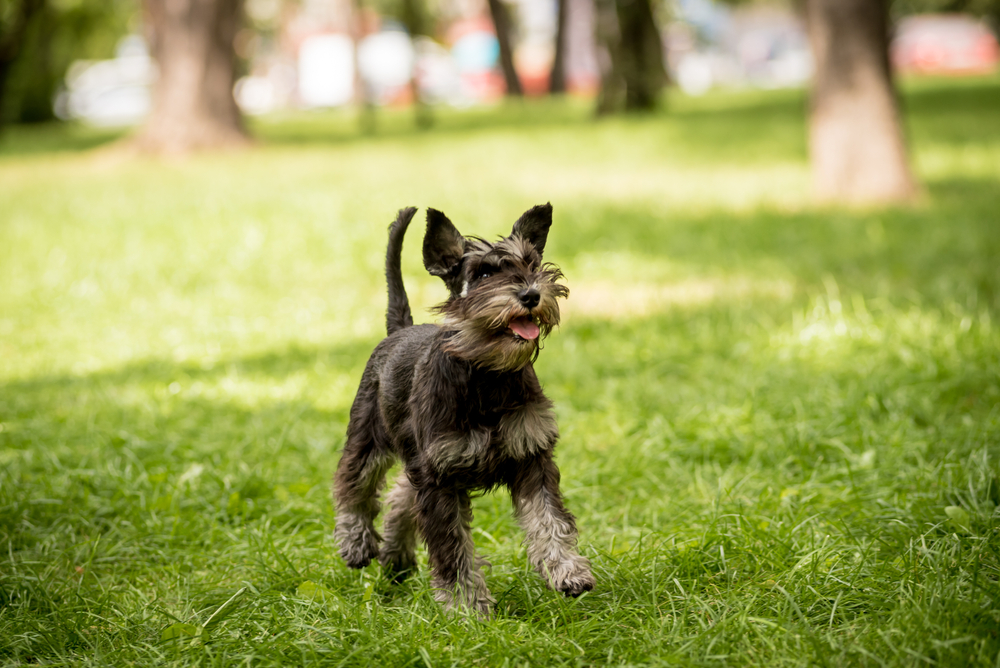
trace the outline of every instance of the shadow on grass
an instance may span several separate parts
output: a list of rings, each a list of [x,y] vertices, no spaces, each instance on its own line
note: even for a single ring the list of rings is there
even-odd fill
[[[590,101],[568,98],[540,99],[506,102],[501,106],[458,110],[442,107],[432,109],[433,127],[418,128],[412,109],[378,109],[373,130],[364,131],[354,110],[299,112],[249,119],[251,131],[264,145],[285,146],[325,145],[410,138],[459,136],[495,129],[547,130],[588,126],[600,122],[651,123],[651,128],[674,119],[683,122],[687,131],[671,140],[713,155],[725,153],[738,146],[739,158],[748,154],[783,153],[790,149],[795,158],[805,158],[805,120],[807,112],[807,93],[799,90],[783,91],[720,92],[701,98],[689,98],[670,90],[662,111],[654,114],[596,120]],[[917,140],[958,141],[994,141],[1000,138],[1000,124],[989,122],[1000,100],[1000,79],[988,78],[967,82],[939,80],[907,86],[902,97]],[[112,142],[126,135],[128,130],[93,128],[74,123],[52,123],[7,127],[0,136],[0,157],[86,151]]]
[[[910,207],[864,211],[810,209],[798,212],[761,209],[743,214],[710,212],[700,215],[665,217],[661,210],[636,204],[606,206],[568,203],[562,216],[573,225],[573,234],[554,235],[549,243],[552,255],[568,259],[599,252],[619,252],[655,260],[666,259],[708,271],[793,276],[799,285],[817,287],[832,275],[844,289],[869,294],[890,290],[898,297],[924,299],[940,304],[970,296],[954,292],[959,281],[974,288],[981,303],[1000,310],[1000,273],[996,272],[994,258],[1000,257],[1000,227],[994,221],[996,182],[989,179],[943,179],[927,184],[932,203]]]
[[[486,130],[502,128],[539,129],[585,125],[595,122],[589,107],[574,100],[558,98],[550,100],[533,100],[505,103],[499,107],[485,107],[462,110],[439,108],[433,110],[433,125],[429,128],[417,127],[411,109],[379,109],[376,113],[374,127],[370,130],[363,129],[354,110],[330,110],[311,112],[295,112],[247,120],[252,134],[263,146],[318,146],[421,137],[443,137],[470,134]],[[17,125],[6,127],[0,133],[0,158],[46,154],[83,152],[126,138],[132,129],[93,128],[77,123],[52,122],[32,125]]]
[[[913,140],[917,142],[929,140],[951,143],[986,143],[1000,141],[1000,124],[996,117],[996,110],[1000,105],[1000,78],[990,77],[968,80],[914,82],[913,86],[907,86],[905,94],[901,96],[905,118],[913,133]]]
[[[74,123],[49,122],[40,124],[7,126],[0,130],[0,160],[20,156],[29,156],[54,153],[78,153],[104,146],[125,137],[128,131],[119,129],[93,128]]]
[[[0,540],[12,551],[36,549],[54,533],[66,534],[67,545],[84,544],[94,535],[116,536],[127,527],[145,527],[143,568],[171,568],[159,555],[165,543],[197,551],[207,532],[243,525],[266,516],[291,534],[325,535],[332,523],[328,484],[344,437],[353,392],[343,394],[343,400],[316,401],[327,383],[355,387],[374,342],[352,342],[315,349],[298,348],[223,360],[211,365],[152,360],[84,375],[56,375],[0,385]],[[299,393],[271,395],[270,390],[288,378],[308,376],[311,384]],[[4,596],[4,580],[0,577],[0,606]]]
[[[309,350],[301,347],[202,364],[161,359],[144,361],[83,375],[64,374],[31,379],[0,385],[1,449],[37,454],[50,452],[57,460],[33,459],[41,471],[66,464],[85,469],[109,458],[124,458],[138,463],[145,472],[173,471],[189,467],[193,460],[225,471],[241,464],[249,467],[238,492],[244,500],[273,494],[276,481],[297,482],[305,473],[302,463],[316,457],[332,457],[343,441],[354,388],[375,342],[360,341]],[[276,395],[271,390],[290,378],[307,378],[307,385]],[[351,388],[340,393],[344,401],[316,401],[329,385]],[[81,486],[96,492],[92,479],[83,474]],[[31,508],[31,513],[50,513],[44,507]]]
[[[199,364],[190,362],[178,363],[165,359],[142,360],[114,369],[104,370],[82,375],[66,374],[27,379],[0,386],[0,393],[9,392],[13,394],[34,393],[45,393],[50,390],[71,389],[88,385],[100,386],[129,384],[154,385],[181,381],[209,381],[228,374],[237,374],[264,379],[282,378],[304,370],[314,370],[320,367],[329,374],[357,373],[358,377],[377,340],[367,341],[353,341],[320,349],[311,349],[295,346],[280,352],[276,351],[235,358],[227,358]]]
[[[430,138],[472,134],[490,129],[545,129],[593,124],[594,119],[588,108],[575,101],[557,98],[548,100],[507,101],[500,106],[457,110],[441,107],[432,110],[433,124],[428,128],[417,128],[412,110],[400,109],[380,109],[376,111],[374,127],[370,130],[363,129],[355,111],[330,111],[311,114],[301,113],[259,119],[251,125],[253,131],[266,145],[293,146],[343,144],[376,140],[386,140],[416,137]]]
[[[666,96],[662,110],[653,114],[595,119],[590,102],[565,98],[509,101],[497,108],[476,108],[458,111],[446,108],[435,108],[433,128],[418,129],[411,110],[382,109],[377,112],[375,131],[363,132],[353,112],[322,112],[312,115],[301,114],[256,122],[255,131],[265,143],[277,145],[299,145],[355,142],[372,138],[389,139],[416,136],[432,137],[468,134],[502,128],[532,130],[588,126],[602,122],[621,122],[657,125],[675,119],[684,123],[688,131],[673,140],[715,152],[725,152],[732,145],[738,145],[741,153],[753,152],[753,146],[747,146],[748,138],[759,140],[761,153],[781,142],[794,146],[796,156],[805,157],[805,128],[808,102],[806,91],[722,92],[702,98],[689,98],[672,91]],[[1000,81],[987,78],[970,85],[947,80],[927,82],[905,93],[907,107],[928,131],[929,138],[950,141],[974,138],[990,140],[1000,136],[1000,124],[983,123],[1000,102]]]

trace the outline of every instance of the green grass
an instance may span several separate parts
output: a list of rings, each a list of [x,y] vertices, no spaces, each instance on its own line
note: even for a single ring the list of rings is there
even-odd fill
[[[375,136],[357,136],[350,116],[323,114],[257,121],[260,145],[245,153],[162,163],[96,150],[116,134],[71,127],[9,128],[0,142],[0,663],[7,665],[708,665],[1000,665],[1000,79],[909,84],[904,98],[914,163],[928,194],[918,207],[863,210],[815,207],[808,199],[801,92],[745,93],[676,100],[659,116],[593,122],[579,104],[544,103],[468,113],[440,112],[433,131],[411,132],[409,116],[388,112]],[[563,326],[548,342],[536,367],[560,417],[562,485],[598,579],[597,589],[574,601],[557,597],[531,572],[504,493],[476,499],[475,541],[494,564],[486,577],[499,605],[490,622],[443,614],[433,601],[426,572],[396,588],[375,567],[350,572],[334,553],[329,487],[360,372],[384,325],[384,229],[401,205],[441,207],[465,232],[498,235],[527,207],[552,200],[557,214],[546,255],[564,268],[571,291]],[[405,247],[404,273],[419,320],[444,289],[422,271],[416,232]]]

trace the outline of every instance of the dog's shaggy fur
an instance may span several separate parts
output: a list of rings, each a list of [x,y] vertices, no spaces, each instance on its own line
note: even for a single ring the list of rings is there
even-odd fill
[[[416,209],[403,209],[390,227],[386,266],[388,288],[387,337],[376,348],[367,365],[351,412],[345,447],[335,476],[336,538],[347,565],[361,569],[377,556],[388,575],[399,581],[416,567],[415,543],[418,532],[427,543],[436,597],[446,608],[463,607],[488,617],[493,603],[475,554],[470,529],[471,517],[470,492],[504,486],[510,490],[516,515],[525,533],[529,560],[552,588],[574,597],[595,586],[588,561],[576,552],[577,533],[574,519],[562,503],[553,450],[559,435],[550,400],[546,399],[532,366],[542,340],[559,322],[558,298],[568,296],[557,267],[541,262],[553,211],[550,204],[531,208],[516,222],[510,236],[491,243],[479,238],[465,238],[441,212],[429,208],[423,250],[425,268],[445,281],[451,296],[436,309],[443,315],[442,323],[414,326],[399,267],[403,237]],[[373,525],[380,508],[378,497],[387,470],[398,457],[405,466],[389,496],[382,537]]]

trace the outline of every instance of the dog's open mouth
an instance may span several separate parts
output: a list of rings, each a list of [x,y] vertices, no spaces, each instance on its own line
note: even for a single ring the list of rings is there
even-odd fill
[[[508,324],[508,328],[515,338],[528,341],[537,339],[539,335],[540,331],[538,326],[533,318],[529,316],[520,316],[511,320]]]

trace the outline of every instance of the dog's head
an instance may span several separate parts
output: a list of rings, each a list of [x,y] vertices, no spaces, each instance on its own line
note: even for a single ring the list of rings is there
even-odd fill
[[[432,208],[427,211],[427,229],[423,244],[424,263],[429,273],[441,277],[450,291],[449,299],[435,309],[445,316],[442,325],[455,331],[446,344],[447,351],[489,369],[507,371],[521,369],[536,357],[542,340],[559,323],[560,313],[557,299],[568,295],[569,289],[557,282],[564,276],[555,265],[543,262],[542,257],[552,217],[552,206],[548,204],[534,207],[523,214],[514,225],[510,236],[491,242],[475,237],[464,238],[443,213]]]

